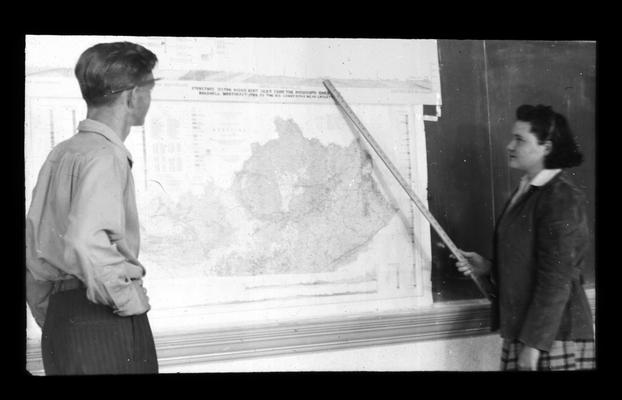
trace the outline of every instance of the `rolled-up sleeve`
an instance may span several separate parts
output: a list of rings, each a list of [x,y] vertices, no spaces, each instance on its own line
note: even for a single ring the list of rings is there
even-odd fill
[[[530,346],[545,351],[549,350],[557,334],[561,322],[562,316],[570,295],[572,280],[578,278],[580,272],[577,268],[587,240],[587,220],[581,196],[567,192],[556,196],[551,196],[543,205],[538,216],[537,229],[537,256],[536,281],[534,294],[521,330],[520,340]]]
[[[87,288],[87,297],[93,302],[110,306],[120,315],[132,315],[144,313],[149,310],[148,300],[140,280],[143,271],[138,267],[129,263],[117,248],[115,242],[125,237],[125,211],[124,191],[128,175],[127,167],[115,155],[109,152],[101,151],[84,158],[80,166],[79,177],[72,192],[71,204],[68,216],[68,226],[64,236],[65,248],[64,259],[68,265],[77,265]]]

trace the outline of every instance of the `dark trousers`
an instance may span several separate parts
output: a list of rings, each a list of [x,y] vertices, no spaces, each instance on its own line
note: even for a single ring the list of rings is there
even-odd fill
[[[127,317],[116,316],[109,307],[92,303],[86,297],[86,289],[80,288],[54,294],[50,297],[46,319],[42,331],[42,350],[43,362],[46,375],[141,374],[158,374],[158,365],[154,341],[148,319],[146,314]]]

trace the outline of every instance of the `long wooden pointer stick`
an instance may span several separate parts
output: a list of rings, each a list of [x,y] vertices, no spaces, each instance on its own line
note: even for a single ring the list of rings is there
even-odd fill
[[[337,90],[329,80],[325,80],[322,82],[339,106],[343,109],[345,113],[350,119],[387,167],[408,195],[432,226],[443,241],[458,260],[467,264],[468,262],[434,217],[412,190],[408,182],[402,176],[389,159],[372,136],[367,130]],[[489,299],[493,296],[490,284],[471,272],[470,276],[483,294]]]

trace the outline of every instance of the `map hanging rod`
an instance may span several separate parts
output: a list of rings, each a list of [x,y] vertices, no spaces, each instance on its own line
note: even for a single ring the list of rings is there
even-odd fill
[[[324,85],[338,105],[342,108],[345,113],[387,167],[392,174],[434,229],[456,258],[460,262],[469,263],[435,218],[425,206],[411,188],[409,183],[405,180],[378,144],[334,86],[329,80],[323,80]],[[472,273],[469,275],[485,297],[489,299],[493,297],[493,293],[489,283]]]

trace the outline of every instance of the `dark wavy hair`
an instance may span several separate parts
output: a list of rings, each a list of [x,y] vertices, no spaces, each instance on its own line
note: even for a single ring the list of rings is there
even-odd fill
[[[535,106],[526,104],[518,107],[516,111],[516,119],[525,122],[529,122],[531,126],[531,131],[537,138],[541,145],[546,141],[551,141],[552,145],[551,151],[545,158],[544,163],[544,167],[548,169],[566,168],[578,166],[583,162],[583,155],[579,149],[571,130],[565,117],[557,112],[553,111],[552,107],[539,104]]]
[[[79,83],[83,98],[89,106],[97,106],[112,103],[121,93],[112,93],[120,89],[130,88],[141,83],[149,73],[151,73],[157,62],[157,57],[153,52],[138,44],[127,42],[116,42],[112,43],[102,43],[92,46],[82,53],[75,67],[75,75]]]

